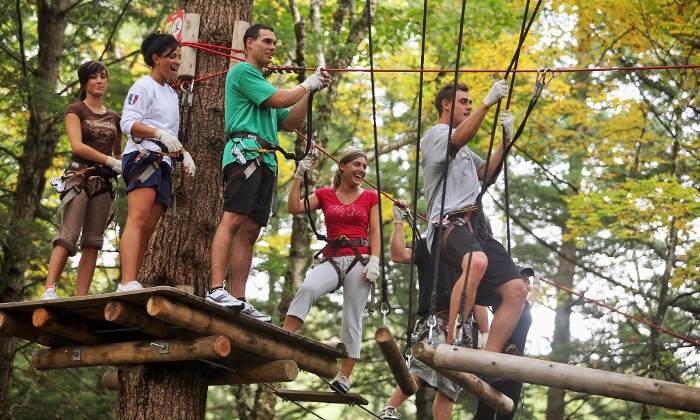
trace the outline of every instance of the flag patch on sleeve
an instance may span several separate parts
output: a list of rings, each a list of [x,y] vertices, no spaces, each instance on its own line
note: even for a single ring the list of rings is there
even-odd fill
[[[140,97],[136,94],[129,94],[127,100],[128,104],[131,105],[135,105],[139,98]]]

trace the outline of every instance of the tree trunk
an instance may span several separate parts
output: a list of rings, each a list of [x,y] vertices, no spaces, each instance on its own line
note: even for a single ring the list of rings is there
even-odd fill
[[[159,285],[187,285],[193,287],[195,295],[203,296],[210,284],[210,260],[212,239],[221,215],[222,196],[221,154],[226,141],[224,129],[224,95],[225,75],[197,82],[194,87],[194,99],[190,117],[186,108],[181,114],[180,140],[192,156],[197,166],[196,179],[186,183],[181,163],[174,167],[172,202],[156,228],[148,247],[139,279],[144,282]],[[120,383],[118,418],[169,419],[204,419],[209,366],[193,361],[175,366],[156,364],[143,365],[139,371],[120,374]],[[253,1],[217,2],[202,0],[182,1],[178,2],[178,9],[201,15],[199,42],[227,47],[231,46],[235,20],[251,21]],[[229,58],[198,50],[196,78],[220,72],[229,68]]]
[[[56,126],[59,121],[56,117],[51,103],[57,98],[56,91],[58,79],[60,58],[63,50],[64,34],[68,19],[69,0],[54,0],[49,4],[43,0],[38,0],[37,5],[37,22],[39,45],[35,74],[27,73],[31,90],[27,98],[27,106],[29,113],[27,131],[19,164],[16,188],[12,195],[12,219],[9,224],[9,231],[13,233],[14,240],[2,243],[2,258],[0,268],[0,302],[21,301],[23,282],[32,244],[22,238],[32,238],[29,228],[37,212],[45,183],[45,172],[50,165],[54,151],[60,137]],[[16,339],[0,335],[0,419],[7,418],[7,404]]]
[[[557,304],[555,318],[555,322],[550,359],[555,362],[568,363],[571,354],[570,333],[570,319],[573,302],[572,295],[561,289],[557,289]],[[576,261],[576,249],[574,241],[566,241],[562,245],[558,272],[555,279],[556,283],[569,289],[573,289],[574,264],[569,261]],[[545,417],[549,420],[559,420],[564,418],[565,389],[549,388],[547,392],[548,403]],[[566,229],[562,232],[566,236]]]

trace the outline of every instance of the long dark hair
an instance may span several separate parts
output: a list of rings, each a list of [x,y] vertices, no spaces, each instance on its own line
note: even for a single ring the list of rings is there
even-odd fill
[[[85,88],[86,85],[92,75],[104,71],[107,75],[108,79],[108,74],[106,66],[100,62],[96,61],[87,61],[80,65],[77,71],[79,81],[80,85],[79,93],[79,97],[81,101],[86,99],[87,95]]]
[[[367,159],[365,153],[359,149],[355,148],[349,148],[343,153],[339,159],[338,164],[338,169],[335,171],[333,179],[333,188],[336,189],[340,186],[342,179],[342,172],[340,169],[340,164],[346,164],[352,161],[361,157]]]
[[[176,38],[169,34],[156,33],[152,33],[145,38],[141,45],[141,52],[144,58],[145,63],[150,67],[154,67],[153,54],[155,54],[162,57],[168,55],[174,51],[179,47],[179,43]]]

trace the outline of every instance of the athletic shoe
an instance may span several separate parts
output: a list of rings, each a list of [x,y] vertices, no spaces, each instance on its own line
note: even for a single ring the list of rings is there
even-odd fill
[[[344,394],[348,393],[352,385],[351,381],[343,374],[339,374],[337,378],[331,385],[332,390]]]
[[[245,308],[245,302],[239,300],[228,293],[225,289],[221,288],[218,288],[211,290],[207,293],[206,300],[217,304],[226,307],[237,310],[241,310]]]
[[[397,409],[391,406],[386,406],[379,414],[379,419],[382,420],[397,420],[401,418],[400,414],[397,410]]]
[[[240,310],[240,313],[244,314],[260,321],[267,322],[271,322],[271,316],[263,314],[257,310],[254,306],[247,302],[243,302],[239,300],[239,302],[244,303],[244,308]]]
[[[58,299],[60,298],[58,294],[56,292],[56,286],[54,283],[54,285],[47,287],[40,297],[40,300],[49,300]]]
[[[137,281],[134,280],[124,285],[120,284],[118,286],[116,292],[122,292],[133,291],[143,289],[142,285]]]

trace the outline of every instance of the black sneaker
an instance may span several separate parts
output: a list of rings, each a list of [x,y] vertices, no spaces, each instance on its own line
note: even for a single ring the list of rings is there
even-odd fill
[[[336,392],[344,394],[348,393],[352,385],[351,381],[344,374],[340,374],[337,378],[331,385],[331,389]]]

